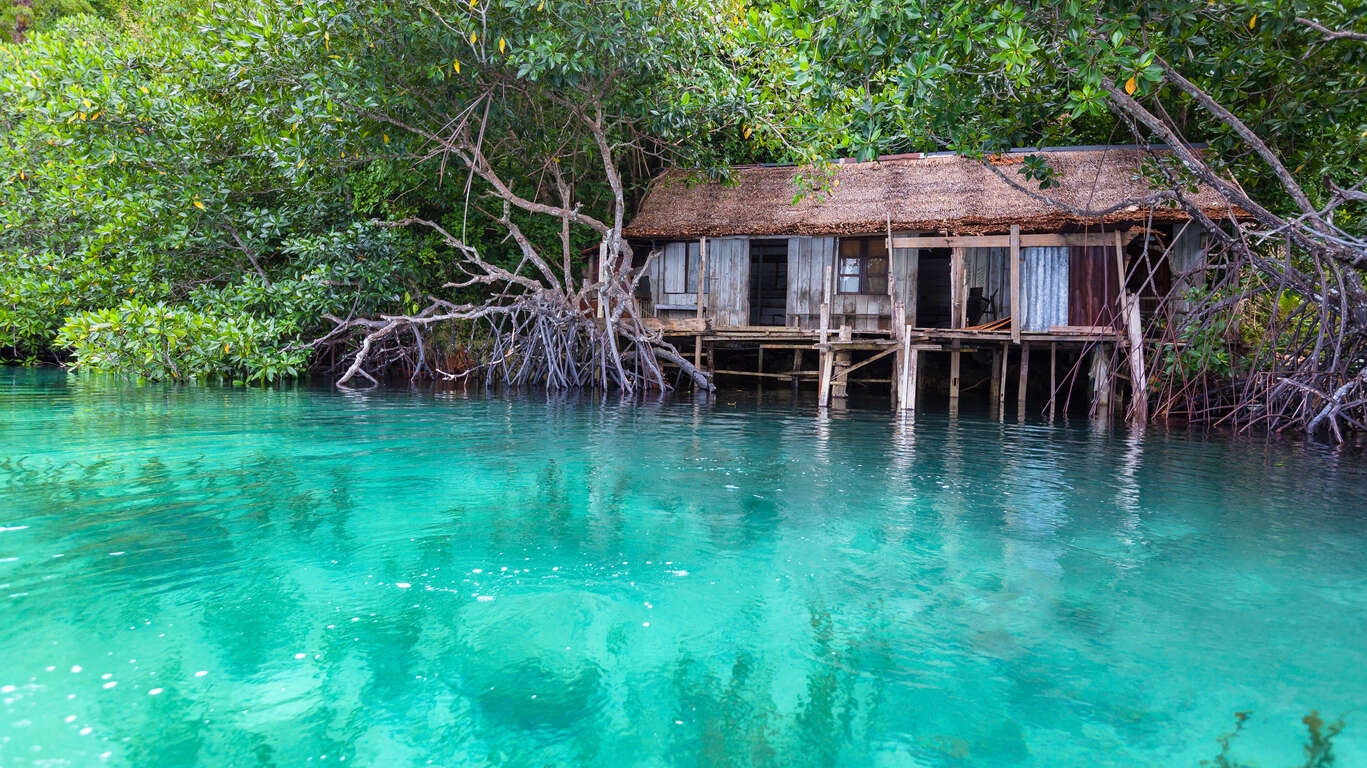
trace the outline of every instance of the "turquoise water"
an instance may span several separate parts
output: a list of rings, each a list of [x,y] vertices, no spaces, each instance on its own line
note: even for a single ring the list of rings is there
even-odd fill
[[[1340,767],[1367,764],[1367,472],[1361,455],[1186,435],[1020,425],[924,413],[913,427],[871,408],[820,418],[807,405],[742,396],[629,405],[587,397],[502,399],[430,394],[116,386],[49,371],[0,371],[0,766],[286,766],[343,763],[373,766],[1193,766],[1216,755],[1238,712],[1252,712],[1230,754],[1264,768],[1301,764],[1307,712],[1346,722],[1334,746]]]

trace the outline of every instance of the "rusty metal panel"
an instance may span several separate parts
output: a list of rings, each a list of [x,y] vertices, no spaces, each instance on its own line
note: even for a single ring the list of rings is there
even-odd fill
[[[1070,256],[1068,247],[1029,247],[1022,249],[1023,261],[1021,272],[1022,330],[1036,332],[1047,332],[1052,326],[1067,325],[1069,320],[1069,268]]]
[[[1107,246],[1095,246],[1081,247],[1069,247],[1069,325],[1109,325],[1120,329],[1118,312],[1120,283],[1114,249]]]

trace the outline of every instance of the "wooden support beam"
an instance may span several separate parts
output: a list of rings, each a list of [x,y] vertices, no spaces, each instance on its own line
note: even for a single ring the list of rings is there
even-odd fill
[[[950,355],[949,405],[950,416],[957,416],[960,392],[960,378],[961,352],[958,348],[958,342],[956,341]]]
[[[1115,239],[1115,252],[1120,278],[1120,293],[1124,315],[1124,320],[1128,336],[1132,399],[1131,424],[1144,424],[1148,422],[1147,403],[1147,382],[1146,369],[1143,353],[1143,342],[1137,295],[1127,295],[1125,288],[1127,273],[1120,234],[1117,231]]]
[[[998,391],[998,419],[1004,421],[1005,404],[1006,394],[1006,382],[1009,359],[1009,353],[1010,347],[1008,343],[1003,343],[1001,353],[1001,366]]]
[[[1050,343],[1050,372],[1049,387],[1050,391],[1049,408],[1048,416],[1050,425],[1054,422],[1055,414],[1055,405],[1057,397],[1056,370],[1057,343]]]
[[[998,400],[998,394],[1001,387],[1000,375],[1001,367],[1000,357],[1002,352],[1000,348],[994,347],[992,351],[991,369],[989,382],[989,408],[995,407]]]
[[[819,336],[821,345],[820,360],[821,375],[819,389],[819,398],[818,405],[823,408],[829,405],[834,353],[827,346],[830,318],[830,302],[823,302],[820,307],[820,332]]]
[[[951,266],[950,270],[951,286],[951,327],[956,328],[962,328],[966,325],[965,274],[965,249],[961,247],[956,247],[951,250]]]
[[[798,374],[801,368],[802,358],[802,349],[799,347],[793,347],[792,378],[791,383],[794,395],[797,393],[799,385]]]
[[[1030,346],[1027,342],[1021,345],[1018,382],[1017,413],[1018,421],[1023,421],[1026,415],[1027,399],[1027,386]]]
[[[1111,384],[1110,357],[1105,353],[1105,344],[1097,344],[1092,348],[1090,372],[1092,391],[1091,416],[1100,420],[1109,420],[1110,413],[1110,390]]]
[[[833,376],[830,387],[830,395],[832,399],[843,401],[847,396],[848,374],[851,369],[851,352],[847,349],[838,348],[832,351],[833,363]],[[842,323],[837,338],[844,343],[852,339],[852,328],[847,324]]]
[[[1019,225],[1013,224],[1010,229],[1009,242],[1009,271],[1011,308],[1010,325],[1013,343],[1020,343],[1021,320],[1022,314],[1020,277],[1021,265],[1021,237]]]
[[[1010,235],[923,236],[894,236],[891,241],[894,248],[1004,248],[1010,246]],[[1108,247],[1113,240],[1113,234],[1108,232],[1091,233],[1052,233],[1020,235],[1019,247],[1068,247],[1073,246]],[[1117,230],[1114,234],[1120,236],[1126,245],[1142,233],[1144,229],[1132,229],[1122,232]]]
[[[900,351],[901,347],[890,347],[866,359],[851,365],[840,374],[848,380],[849,375],[854,371],[889,355]]]
[[[700,253],[697,278],[696,303],[696,319],[701,323],[704,319],[704,298],[706,290],[707,260],[707,237],[701,237],[699,241]]]
[[[915,415],[918,385],[919,351],[910,346],[910,325],[904,325],[902,354],[903,364],[901,368],[901,379],[899,388],[900,402],[900,410]]]

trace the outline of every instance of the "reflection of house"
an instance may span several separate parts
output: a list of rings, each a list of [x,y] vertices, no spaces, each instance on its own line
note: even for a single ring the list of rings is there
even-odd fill
[[[799,168],[760,166],[736,168],[733,184],[691,183],[684,173],[667,174],[653,182],[626,232],[642,253],[659,251],[646,268],[650,309],[666,332],[696,334],[700,348],[728,349],[767,338],[769,350],[783,341],[832,353],[834,396],[842,394],[841,367],[860,367],[833,354],[844,340],[846,353],[902,346],[911,364],[894,366],[894,381],[916,367],[914,350],[951,352],[951,364],[970,346],[1009,355],[1012,344],[1035,344],[1037,350],[1125,343],[1131,330],[1168,290],[1200,279],[1204,264],[1203,233],[1180,208],[1143,205],[1153,192],[1138,172],[1147,150],[1115,147],[1015,152],[981,162],[951,155],[897,156],[874,162],[837,164],[826,190],[794,202]],[[1060,184],[1042,193],[1019,172],[1028,153],[1044,156]],[[1223,199],[1203,189],[1194,198],[1216,221],[1229,215]],[[997,368],[1003,357],[991,364],[998,399],[1006,388]],[[958,397],[957,376],[951,376],[951,395]],[[747,374],[778,374],[761,366]],[[1103,211],[1105,216],[1081,216],[1084,211]]]

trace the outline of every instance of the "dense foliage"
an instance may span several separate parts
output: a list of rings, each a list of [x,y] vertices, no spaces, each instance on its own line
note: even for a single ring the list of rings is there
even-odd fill
[[[1239,132],[1208,114],[1165,73],[1170,66],[1235,114],[1283,160],[1316,205],[1358,182],[1367,145],[1367,46],[1362,8],[1303,0],[1109,2],[788,0],[776,3],[627,0],[577,4],[548,0],[465,0],[418,4],[339,0],[195,3],[188,0],[152,0],[138,5],[41,0],[27,5],[24,41],[0,46],[0,342],[14,360],[60,360],[147,377],[269,380],[299,372],[319,357],[311,342],[335,327],[332,318],[417,313],[435,294],[473,296],[490,286],[444,287],[464,280],[448,242],[426,227],[380,227],[371,222],[425,221],[443,228],[496,264],[514,269],[526,255],[501,219],[508,197],[612,220],[615,195],[630,197],[663,165],[685,165],[723,174],[730,163],[755,160],[811,163],[816,186],[824,160],[939,148],[977,155],[1011,146],[1125,143],[1143,134],[1114,105],[1122,96],[1160,105],[1185,139],[1210,143],[1212,160],[1268,208],[1294,216],[1296,202]],[[506,218],[531,242],[564,256],[567,275],[581,275],[597,237],[514,204]],[[1336,210],[1337,226],[1362,233],[1362,205],[1351,201]],[[599,109],[610,163],[580,117]],[[1052,170],[1036,160],[1023,166],[1029,181],[1047,190]]]

